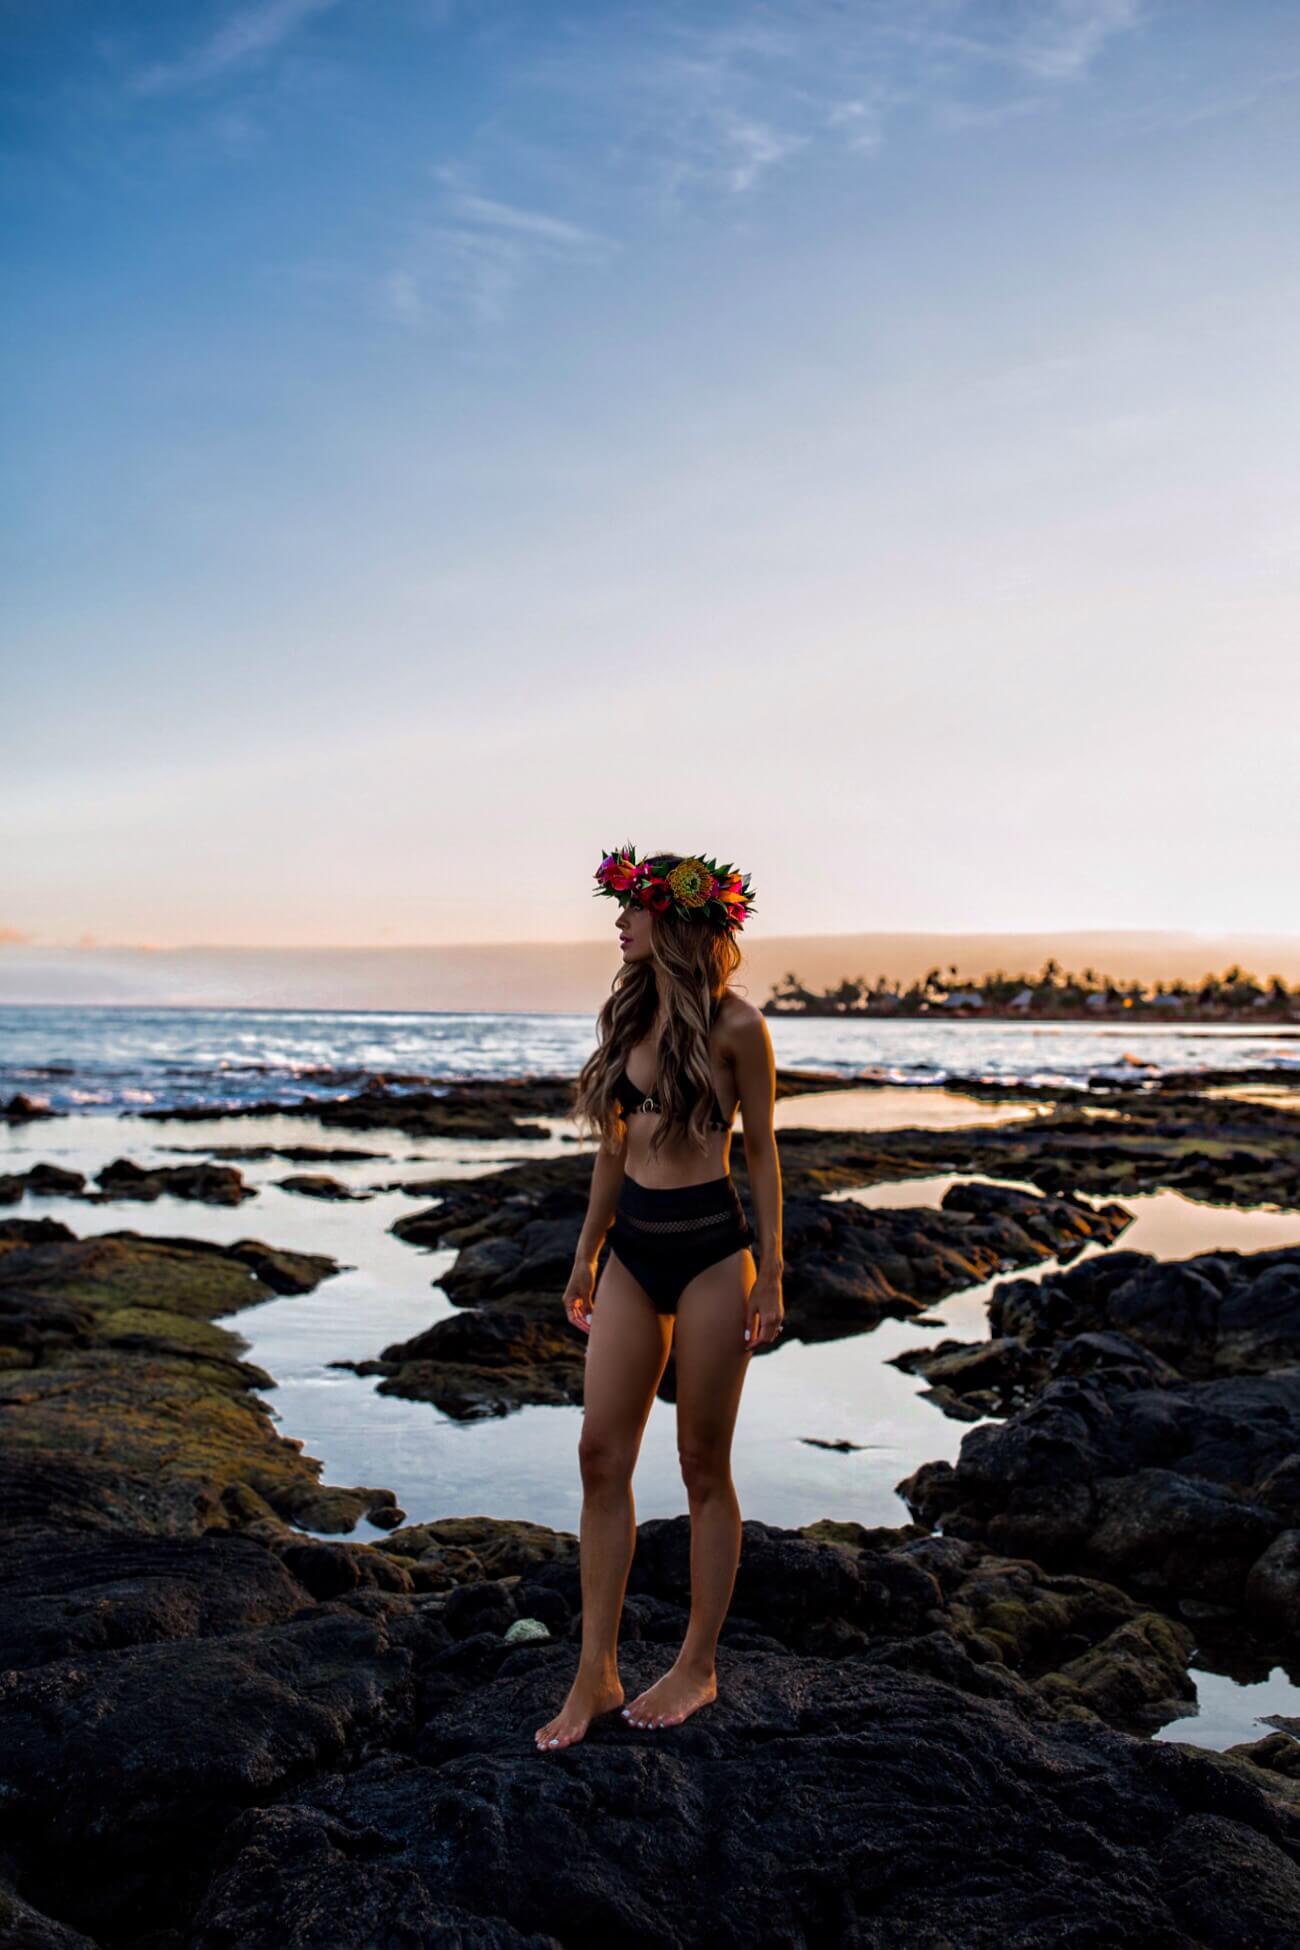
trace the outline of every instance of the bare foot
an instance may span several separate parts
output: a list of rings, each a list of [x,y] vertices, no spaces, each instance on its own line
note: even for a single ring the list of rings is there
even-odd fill
[[[566,1746],[582,1740],[591,1719],[620,1705],[624,1698],[624,1690],[616,1676],[588,1677],[579,1671],[558,1714],[535,1731],[535,1743],[540,1750]]]
[[[712,1669],[703,1677],[698,1670],[684,1667],[679,1659],[661,1678],[623,1709],[623,1715],[631,1724],[643,1727],[656,1727],[679,1724],[692,1713],[715,1700],[717,1696],[716,1670]]]

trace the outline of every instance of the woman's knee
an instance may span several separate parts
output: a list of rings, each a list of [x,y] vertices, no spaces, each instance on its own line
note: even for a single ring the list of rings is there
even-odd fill
[[[714,1447],[702,1448],[689,1445],[679,1445],[679,1461],[682,1479],[691,1502],[703,1501],[713,1496],[733,1493],[729,1452]]]
[[[635,1451],[623,1439],[584,1429],[578,1444],[579,1465],[584,1487],[591,1489],[613,1488],[630,1483],[635,1463]]]

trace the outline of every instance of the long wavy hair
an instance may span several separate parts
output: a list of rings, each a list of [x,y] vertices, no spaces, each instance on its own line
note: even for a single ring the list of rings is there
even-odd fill
[[[672,911],[651,914],[650,956],[619,967],[597,1021],[598,1045],[580,1070],[574,1087],[572,1113],[582,1130],[599,1135],[603,1149],[617,1150],[623,1139],[625,1119],[613,1089],[631,1051],[652,1033],[660,995],[665,998],[667,1020],[658,1045],[655,1085],[663,1111],[651,1136],[650,1151],[655,1156],[674,1135],[707,1149],[713,1081],[709,1057],[709,1036],[719,1005],[743,957],[732,933],[698,918],[685,918]],[[659,854],[668,872],[687,855]]]

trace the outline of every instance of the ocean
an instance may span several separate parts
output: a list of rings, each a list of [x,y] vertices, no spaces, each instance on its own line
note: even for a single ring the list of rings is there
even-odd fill
[[[595,1043],[595,1016],[563,1013],[449,1012],[15,1005],[0,1007],[0,1102],[18,1091],[56,1110],[125,1112],[206,1104],[235,1108],[266,1100],[297,1104],[348,1093],[372,1078],[386,1078],[394,1088],[421,1087],[429,1080],[574,1075]],[[1091,1082],[1181,1070],[1289,1068],[1300,1077],[1300,1031],[1230,1026],[1152,1026],[808,1019],[768,1018],[778,1066],[816,1069],[908,1086],[940,1084],[955,1077],[1086,1090]]]

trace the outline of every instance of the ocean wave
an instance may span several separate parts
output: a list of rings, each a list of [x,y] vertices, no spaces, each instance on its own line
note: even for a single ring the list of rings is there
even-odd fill
[[[574,1076],[593,1046],[594,1019],[585,1015],[387,1014],[381,1017],[340,1012],[24,1008],[0,1007],[0,1102],[38,1083],[50,1109],[72,1112],[180,1108],[240,1109],[264,1102],[305,1105],[375,1087],[394,1092],[447,1088],[459,1080]],[[1270,1030],[964,1022],[771,1019],[770,1028],[779,1067],[829,1072],[863,1083],[922,1089],[960,1082],[1082,1094],[1109,1084],[1136,1084],[1171,1073],[1260,1071],[1300,1075],[1300,1038]]]

